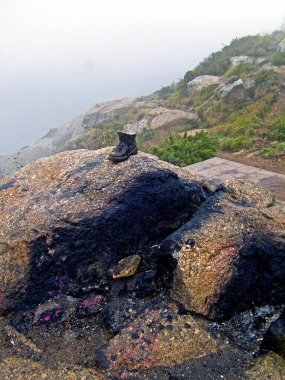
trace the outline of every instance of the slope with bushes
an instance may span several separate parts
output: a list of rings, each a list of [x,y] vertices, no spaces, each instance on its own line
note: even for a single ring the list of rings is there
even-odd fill
[[[0,177],[36,159],[62,151],[81,148],[96,149],[116,144],[118,130],[137,133],[137,139],[140,151],[157,154],[161,158],[180,166],[188,165],[211,157],[215,155],[267,169],[284,173],[285,141],[285,51],[284,47],[285,31],[277,31],[267,35],[248,36],[233,40],[230,44],[206,58],[195,68],[187,72],[179,82],[162,88],[151,95],[134,99],[126,98],[95,105],[86,114],[45,136],[36,143],[19,151],[12,155],[0,157]],[[187,134],[194,128],[205,131],[190,138]]]
[[[233,40],[231,44],[220,51],[212,54],[192,70],[187,72],[177,84],[165,87],[153,94],[149,98],[163,103],[166,107],[182,109],[188,109],[194,107],[197,111],[201,120],[201,127],[207,128],[212,141],[212,146],[218,148],[218,154],[240,152],[242,151],[242,156],[249,156],[253,162],[264,161],[258,164],[266,167],[267,163],[263,159],[274,160],[279,170],[284,168],[285,142],[284,136],[285,104],[285,51],[279,50],[279,44],[285,37],[285,32],[277,31],[270,35],[260,36],[250,36]],[[198,93],[191,96],[187,90],[187,85],[192,79],[206,75],[219,75],[227,85],[236,84],[240,79],[244,83],[252,83],[246,97],[232,101],[221,96],[219,85],[211,85],[203,87]],[[172,146],[172,141],[160,141],[150,150],[155,153]],[[245,60],[239,64],[233,64],[233,57],[240,58]],[[276,103],[279,108],[274,112]],[[239,159],[238,155],[235,155],[235,160]],[[173,135],[178,133],[173,129]],[[183,164],[184,158],[179,163]]]

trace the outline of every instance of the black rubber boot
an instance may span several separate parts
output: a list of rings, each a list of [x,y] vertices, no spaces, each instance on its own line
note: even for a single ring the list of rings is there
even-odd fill
[[[129,158],[130,156],[138,153],[138,149],[136,143],[136,134],[130,134],[120,131],[118,133],[119,139],[119,143],[112,151],[109,155],[108,159],[114,162],[118,162],[123,161]]]

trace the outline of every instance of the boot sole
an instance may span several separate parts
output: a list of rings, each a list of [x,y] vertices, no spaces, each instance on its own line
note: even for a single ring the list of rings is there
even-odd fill
[[[127,155],[122,157],[114,157],[110,156],[107,158],[113,162],[120,162],[126,160],[132,155],[134,155],[138,153],[138,149],[136,148]]]

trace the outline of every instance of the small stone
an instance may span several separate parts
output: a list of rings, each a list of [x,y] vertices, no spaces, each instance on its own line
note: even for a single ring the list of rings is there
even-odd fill
[[[78,314],[81,316],[94,315],[98,313],[106,302],[106,298],[102,295],[96,295],[91,297],[83,299],[79,304],[77,308]]]
[[[195,246],[195,242],[194,239],[190,238],[186,241],[186,247],[189,248],[193,248]]]
[[[55,299],[53,299],[41,304],[36,308],[34,318],[34,324],[40,324],[59,323],[65,320],[75,311],[76,299],[70,296],[63,295]]]
[[[134,275],[136,272],[142,258],[138,255],[132,255],[124,258],[119,261],[113,273],[113,277],[114,279],[119,278],[129,277]]]

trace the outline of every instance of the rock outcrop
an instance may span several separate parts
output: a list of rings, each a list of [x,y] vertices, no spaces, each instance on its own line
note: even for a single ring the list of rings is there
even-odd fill
[[[263,337],[270,325],[281,313],[285,289],[284,257],[285,253],[284,222],[284,204],[275,201],[271,194],[252,184],[236,182],[215,188],[185,170],[160,161],[153,156],[140,153],[117,165],[106,160],[111,147],[97,151],[79,150],[60,153],[28,165],[14,174],[0,180],[0,313],[0,368],[7,378],[39,378],[39,374],[50,378],[95,379],[165,379],[173,377],[205,378],[221,375],[234,380],[272,371],[278,377],[285,367],[277,355],[267,354],[268,360],[253,361],[252,352],[259,354]],[[229,318],[235,313],[234,317],[222,323],[210,321]]]
[[[83,123],[83,127],[92,127],[98,124],[111,119],[116,118],[127,112],[134,107],[137,102],[132,98],[127,97],[113,101],[97,104],[89,110],[87,112],[84,116]]]
[[[255,86],[253,82],[249,82],[246,84],[241,80],[243,79],[239,79],[234,82],[230,84],[228,84],[219,88],[218,92],[220,93],[222,98],[229,102],[234,102],[240,100],[244,100],[248,98],[249,96],[249,89]]]
[[[237,66],[241,64],[250,64],[254,63],[254,58],[252,57],[247,56],[243,55],[244,56],[234,56],[230,58],[230,59],[232,66]]]
[[[0,182],[0,207],[1,211],[0,232],[1,261],[0,274],[0,309],[2,313],[12,308],[18,299],[26,295],[30,302],[39,302],[47,298],[49,292],[57,292],[64,289],[65,293],[96,283],[102,283],[108,274],[108,270],[124,257],[130,254],[135,254],[158,241],[189,218],[207,198],[209,191],[205,185],[186,172],[175,168],[171,165],[159,161],[151,156],[140,154],[119,165],[115,165],[107,160],[108,150],[94,151],[80,150],[59,154],[36,162],[27,166],[13,176],[7,177]]]
[[[63,364],[61,367],[53,368],[47,368],[37,361],[35,361],[28,359],[19,358],[11,356],[12,357],[7,357],[0,363],[0,367],[1,375],[2,379],[24,380],[50,379],[73,380],[108,380],[108,377],[96,370],[92,368],[84,368],[77,366],[71,366],[67,369]]]
[[[218,85],[224,82],[224,78],[218,76],[208,75],[201,75],[188,82],[187,87],[187,93],[191,96],[193,96],[200,92],[202,89],[211,85]]]
[[[192,111],[172,110],[161,107],[156,107],[148,112],[147,116],[135,123],[127,124],[124,127],[124,131],[131,133],[140,133],[145,130],[152,129],[164,128],[173,126],[181,124],[181,125],[190,123],[194,126],[199,120],[198,114],[196,112]]]
[[[0,177],[4,176],[19,169],[27,164],[36,160],[40,158],[52,155],[63,149],[67,141],[71,141],[82,132],[83,128],[82,127],[83,115],[81,115],[68,123],[59,128],[52,129],[44,136],[35,143],[30,146],[25,147],[20,150],[14,154],[9,155],[5,156],[0,156]]]
[[[254,184],[243,182],[234,182],[223,192],[218,192],[207,200],[200,208],[190,221],[175,232],[162,243],[162,247],[166,255],[171,256],[176,266],[172,288],[172,297],[183,304],[186,308],[212,319],[224,319],[230,317],[233,313],[248,309],[251,305],[280,304],[285,300],[285,289],[284,284],[285,272],[283,263],[285,259],[284,216],[284,206],[280,209],[273,206],[274,202],[271,195]]]
[[[258,358],[251,368],[245,373],[245,380],[259,380],[263,379],[278,380],[283,380],[285,375],[284,362],[281,357],[271,352]]]
[[[269,58],[266,56],[256,57],[248,56],[242,55],[244,56],[234,56],[230,58],[230,59],[232,66],[236,66],[244,64],[256,64],[258,65],[263,64],[268,61]]]
[[[189,359],[197,358],[208,355],[216,352],[218,345],[215,341],[199,324],[194,318],[189,315],[179,315],[176,304],[169,304],[156,307],[148,308],[126,328],[121,331],[118,335],[111,339],[107,346],[97,352],[97,359],[103,366],[112,370],[137,369],[177,364]]]
[[[56,295],[64,294],[76,297],[82,287],[96,287],[116,281],[114,273],[126,272],[131,278],[127,289],[132,293],[139,277],[153,288],[158,271],[173,277],[171,296],[190,310],[212,319],[224,319],[239,311],[247,310],[251,305],[280,304],[285,296],[284,282],[285,274],[283,263],[285,257],[284,220],[284,206],[275,206],[272,195],[250,183],[236,182],[212,194],[212,190],[205,182],[190,175],[189,172],[158,160],[152,156],[140,154],[116,166],[107,160],[108,148],[97,151],[78,150],[59,154],[27,166],[13,176],[2,179],[0,183],[0,205],[1,209],[0,234],[1,265],[0,278],[0,313],[8,312],[23,299],[32,304],[43,302]],[[151,246],[162,243],[161,250],[153,252]],[[133,255],[135,267],[129,263],[128,255]],[[126,268],[118,270],[122,258]]]

